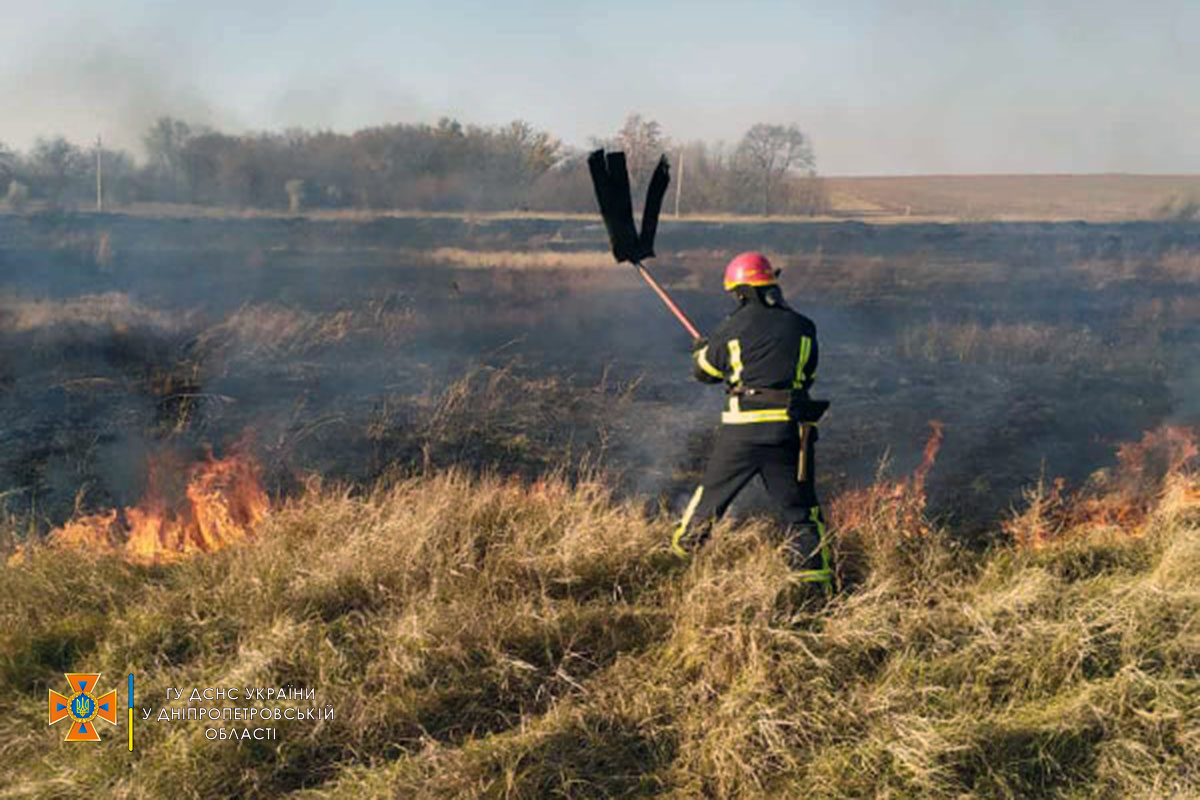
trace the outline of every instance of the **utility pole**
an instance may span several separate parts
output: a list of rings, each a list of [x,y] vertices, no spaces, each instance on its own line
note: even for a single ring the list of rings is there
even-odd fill
[[[674,215],[677,220],[680,215],[680,200],[682,184],[684,161],[684,152],[682,147],[679,152],[679,165],[676,189],[675,204],[675,210]]]
[[[97,212],[103,212],[102,164],[102,140],[99,134],[96,140],[96,208]]]

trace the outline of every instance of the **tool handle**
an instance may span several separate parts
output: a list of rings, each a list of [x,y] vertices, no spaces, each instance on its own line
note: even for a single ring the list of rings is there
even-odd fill
[[[811,426],[809,423],[798,423],[799,442],[799,457],[797,471],[797,483],[803,483],[807,480],[808,474],[808,439]]]
[[[694,339],[702,339],[701,335],[695,326],[639,261],[635,260],[632,263],[639,273]]]

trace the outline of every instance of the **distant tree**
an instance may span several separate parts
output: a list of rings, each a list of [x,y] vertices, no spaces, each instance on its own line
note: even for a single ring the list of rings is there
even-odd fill
[[[595,210],[585,153],[567,148],[550,133],[519,119],[501,126],[468,125],[446,116],[433,124],[393,124],[364,129],[348,134],[292,128],[277,132],[229,135],[163,116],[144,132],[145,158],[141,165],[121,151],[104,150],[104,194],[118,203],[142,200],[293,210],[356,205],[363,208]],[[794,127],[755,125],[736,148],[696,141],[673,147],[658,121],[631,113],[611,138],[594,143],[626,152],[636,202],[640,200],[655,162],[663,152],[685,162],[683,205],[688,211],[776,211],[781,208],[812,210],[822,207],[824,192],[812,169],[813,159],[806,137]],[[0,146],[0,194],[13,179],[26,186],[33,198],[87,203],[94,194],[94,155],[61,138],[41,141],[27,157]]]
[[[113,150],[105,148],[102,152],[104,197],[106,206],[110,203],[117,204],[129,203],[142,197],[145,193],[139,168],[130,154],[122,150]]]
[[[749,129],[738,145],[737,154],[752,185],[756,187],[761,198],[761,209],[764,216],[772,212],[772,191],[793,171],[803,172],[811,176],[815,175],[815,159],[807,137],[794,123],[788,126],[759,123]]]
[[[527,122],[518,120],[495,130],[475,128],[472,145],[474,163],[470,168],[485,197],[479,198],[484,205],[495,208],[519,208],[529,205],[531,187],[562,158],[562,144],[546,132],[537,130]]]
[[[455,119],[444,117],[438,120],[436,128],[432,132],[431,148],[427,149],[428,157],[421,172],[429,176],[444,176],[462,166],[467,152],[466,137],[462,124]]]
[[[0,142],[0,186],[5,186],[13,178],[16,168],[16,154],[11,150],[2,142]]]
[[[673,178],[676,182],[672,188],[681,188],[681,207],[689,212],[715,212],[735,210],[738,188],[727,149],[722,143],[711,144],[701,141],[692,141],[682,145],[673,152],[676,160]]]
[[[453,118],[447,117],[440,117],[434,132],[436,136],[455,139],[463,137],[464,133],[462,124]]]
[[[222,151],[218,166],[218,178],[221,194],[225,203],[241,207],[268,207],[281,204],[271,200],[272,195],[278,197],[284,181],[273,181],[269,179],[259,143],[251,137],[239,137],[231,141],[230,146]]]
[[[562,143],[548,132],[537,130],[526,121],[516,120],[499,130],[495,138],[517,158],[525,182],[532,182],[556,164],[563,155]]]
[[[537,179],[529,191],[528,204],[530,208],[541,210],[587,212],[595,212],[595,198],[586,161],[587,152],[564,148],[557,162]]]
[[[657,121],[645,119],[638,113],[633,113],[628,116],[616,135],[608,144],[624,152],[635,197],[640,197],[642,187],[649,178],[652,170],[660,155],[670,149],[670,144],[667,138],[663,135],[661,126]]]
[[[216,204],[237,200],[223,194],[220,179],[220,165],[222,156],[237,146],[237,139],[219,133],[207,132],[189,137],[183,145],[179,157],[184,183],[188,190],[186,199],[190,202],[201,204]]]
[[[71,195],[81,196],[83,191],[90,188],[91,160],[81,149],[60,136],[52,139],[38,139],[35,144],[30,162],[30,169],[38,182],[42,194],[53,205],[63,204]]]
[[[143,136],[143,143],[149,159],[148,169],[156,183],[156,187],[163,196],[159,198],[176,201],[184,199],[186,185],[184,154],[186,146],[193,135],[191,127],[186,123],[168,116],[159,118]]]

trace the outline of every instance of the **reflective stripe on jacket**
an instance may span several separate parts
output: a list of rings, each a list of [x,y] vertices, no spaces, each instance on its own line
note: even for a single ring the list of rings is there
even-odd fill
[[[721,323],[706,346],[693,352],[694,372],[698,380],[710,383],[725,382],[728,388],[745,387],[797,391],[806,394],[814,382],[819,358],[815,324],[811,320],[781,303],[771,306],[748,299]],[[755,397],[730,394],[722,419],[723,424],[742,424],[789,421],[787,409]]]

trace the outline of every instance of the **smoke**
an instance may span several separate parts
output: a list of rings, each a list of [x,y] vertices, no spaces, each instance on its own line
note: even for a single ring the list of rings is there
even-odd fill
[[[33,29],[28,39],[6,53],[7,68],[0,72],[0,97],[4,98],[5,111],[1,138],[20,147],[27,147],[36,137],[62,134],[77,142],[89,142],[101,134],[107,146],[140,151],[142,134],[156,118],[166,115],[213,127],[239,127],[242,121],[228,106],[215,101],[201,84],[204,65],[197,57],[184,32],[160,28],[149,32],[117,29],[100,19],[82,19],[67,24],[56,19],[54,31]]]
[[[340,66],[333,69],[322,69],[320,74],[299,74],[289,76],[281,85],[272,88],[267,97],[264,109],[268,116],[263,123],[271,127],[286,128],[297,127],[316,130],[352,130],[382,123],[436,118],[439,112],[423,101],[417,93],[390,81],[382,80],[372,71]]]
[[[17,71],[6,71],[0,81],[0,91],[9,109],[18,109],[18,114],[6,115],[4,133],[19,145],[50,134],[61,134],[78,142],[87,142],[101,135],[108,146],[139,151],[143,133],[157,117],[165,115],[215,127],[239,125],[234,115],[217,107],[193,79],[185,62],[149,53],[123,49],[117,43],[96,43],[75,50],[47,44]]]
[[[229,130],[286,126],[351,127],[451,115],[492,124],[520,116],[578,145],[604,132],[632,108],[660,122],[672,140],[735,140],[756,122],[798,123],[815,141],[819,169],[826,174],[1072,171],[1179,172],[1200,170],[1190,134],[1200,123],[1191,78],[1200,68],[1187,33],[1200,25],[1200,6],[1180,0],[1131,6],[1119,2],[970,4],[865,2],[817,9],[800,4],[748,3],[735,14],[699,7],[684,14],[670,7],[631,9],[618,38],[608,25],[622,13],[547,7],[524,13],[479,4],[465,15],[446,4],[415,15],[404,4],[369,8],[297,3],[285,15],[268,6],[224,2],[157,9],[118,3],[90,9],[75,0],[58,0],[25,12],[8,9],[0,36],[0,88],[5,122],[0,137],[23,148],[36,136],[61,132],[80,142],[99,134],[131,148],[151,119],[164,114]]]

